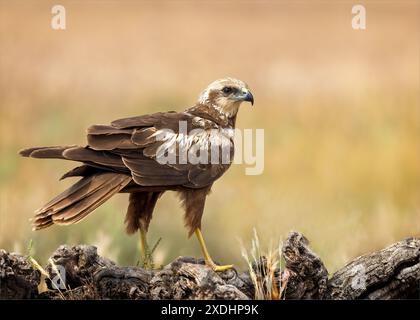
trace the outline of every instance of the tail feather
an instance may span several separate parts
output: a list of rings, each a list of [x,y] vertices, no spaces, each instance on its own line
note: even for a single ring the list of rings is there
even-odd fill
[[[91,212],[106,201],[113,195],[125,187],[131,180],[131,176],[123,174],[111,173],[100,173],[83,178],[41,208],[37,210],[33,225],[34,230],[42,229],[52,225],[52,224],[65,225],[73,224],[78,222],[87,216]]]
[[[35,147],[21,150],[19,153],[20,155],[25,157],[40,158],[46,158],[65,159],[63,155],[63,152],[68,149],[76,147],[77,146],[74,145],[70,146],[64,146],[42,147]]]
[[[109,170],[127,173],[129,173],[129,171],[123,162],[120,155],[111,152],[94,150],[89,147],[81,147],[74,145],[69,146],[38,147],[36,147],[20,150],[19,154],[24,157],[39,158],[61,159],[82,162],[90,167],[83,166],[76,168],[65,174],[62,178],[63,179],[67,177],[80,175],[84,176],[92,173],[93,167],[100,170],[111,171]]]
[[[81,165],[83,166],[79,166],[72,169],[63,175],[60,179],[61,180],[71,177],[74,177],[79,176],[84,177],[89,176],[93,174],[98,173],[99,170],[96,168],[92,166],[88,165]]]
[[[74,213],[69,212],[69,216],[67,218],[67,214],[59,219],[53,219],[54,223],[65,225],[73,224],[78,222],[87,216],[91,212],[101,205],[121,189],[117,187],[114,188],[106,191],[106,192],[99,194],[100,195],[95,194],[87,198],[82,201],[75,207],[75,211],[77,207],[78,212]]]
[[[120,190],[121,182],[122,182],[119,176],[113,175],[115,176],[110,178],[106,183],[100,184],[94,187],[92,191],[85,192],[80,200],[72,201],[70,205],[65,206],[58,212],[53,215],[53,222],[59,221],[63,222],[70,221],[84,211],[99,202],[102,203],[115,193],[115,190]],[[64,209],[68,208],[68,210]]]
[[[54,198],[42,207],[36,210],[35,213],[38,216],[44,216],[48,215],[53,214],[58,211],[79,200],[83,197],[92,192],[98,187],[98,184],[94,184],[92,183],[94,179],[97,179],[97,176],[90,176],[81,179],[66,190]]]

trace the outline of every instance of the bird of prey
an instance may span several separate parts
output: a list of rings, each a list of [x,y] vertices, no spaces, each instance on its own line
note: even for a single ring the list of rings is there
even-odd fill
[[[182,112],[163,112],[115,120],[109,125],[93,125],[87,129],[87,145],[83,147],[74,145],[70,146],[37,147],[21,150],[19,155],[35,158],[51,158],[78,161],[81,165],[64,174],[61,179],[72,177],[82,177],[76,183],[36,211],[33,225],[34,231],[54,225],[70,225],[78,222],[117,193],[129,193],[129,204],[125,219],[127,233],[132,234],[139,230],[141,255],[146,258],[147,243],[146,236],[156,202],[165,191],[176,191],[180,196],[185,212],[185,224],[190,236],[195,233],[199,242],[207,265],[216,271],[222,271],[232,267],[232,265],[219,266],[214,263],[207,250],[201,231],[201,222],[206,198],[214,182],[223,175],[233,161],[234,139],[233,134],[238,110],[241,103],[245,101],[255,103],[247,83],[230,77],[214,81],[203,91],[194,105]]]

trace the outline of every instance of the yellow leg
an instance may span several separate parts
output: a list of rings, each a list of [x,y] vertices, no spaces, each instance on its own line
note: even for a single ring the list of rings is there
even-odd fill
[[[195,233],[200,244],[204,257],[206,264],[210,267],[215,271],[222,271],[233,268],[233,265],[227,265],[219,266],[215,264],[209,254],[202,235],[201,231],[198,227],[195,231]]]
[[[139,230],[140,236],[140,240],[139,244],[140,250],[140,256],[143,261],[143,267],[147,269],[152,268],[153,266],[150,255],[147,243],[146,234],[147,234],[146,231]]]
[[[147,252],[147,246],[146,233],[144,231],[140,230],[139,231],[140,236],[140,240],[139,244],[141,257],[143,259],[145,259]]]

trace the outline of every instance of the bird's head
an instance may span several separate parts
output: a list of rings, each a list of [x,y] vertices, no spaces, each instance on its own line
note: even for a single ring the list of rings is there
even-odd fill
[[[232,78],[223,78],[225,79],[220,79],[213,82],[202,92],[199,98],[199,103],[207,105],[216,109],[227,117],[230,118],[236,116],[240,104],[245,101],[250,102],[253,106],[254,98],[247,84],[240,80]]]

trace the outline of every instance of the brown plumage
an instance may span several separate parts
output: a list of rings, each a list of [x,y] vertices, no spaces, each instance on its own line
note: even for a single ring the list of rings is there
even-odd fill
[[[77,176],[83,177],[71,187],[37,210],[33,225],[35,230],[42,229],[54,224],[65,225],[77,223],[115,194],[119,192],[130,192],[129,203],[125,221],[127,232],[131,234],[139,230],[146,233],[157,201],[165,191],[171,190],[179,193],[185,209],[185,222],[190,234],[200,228],[205,201],[213,183],[217,179],[227,170],[233,159],[233,136],[230,132],[235,126],[236,115],[241,102],[246,101],[254,102],[246,84],[239,80],[228,78],[213,82],[200,96],[196,104],[183,112],[162,112],[117,120],[108,125],[93,125],[87,129],[87,147],[65,146],[31,148],[20,151],[21,156],[37,158],[52,158],[77,161],[83,164],[62,175],[62,179]],[[182,152],[198,152],[204,145],[210,148],[223,146],[227,148],[230,159],[222,163],[222,156],[218,155],[219,163],[193,163],[182,161]],[[170,154],[174,156],[175,162],[161,163],[160,157]],[[180,131],[180,123],[186,126],[186,134]],[[194,133],[196,129],[201,129],[200,134]]]

